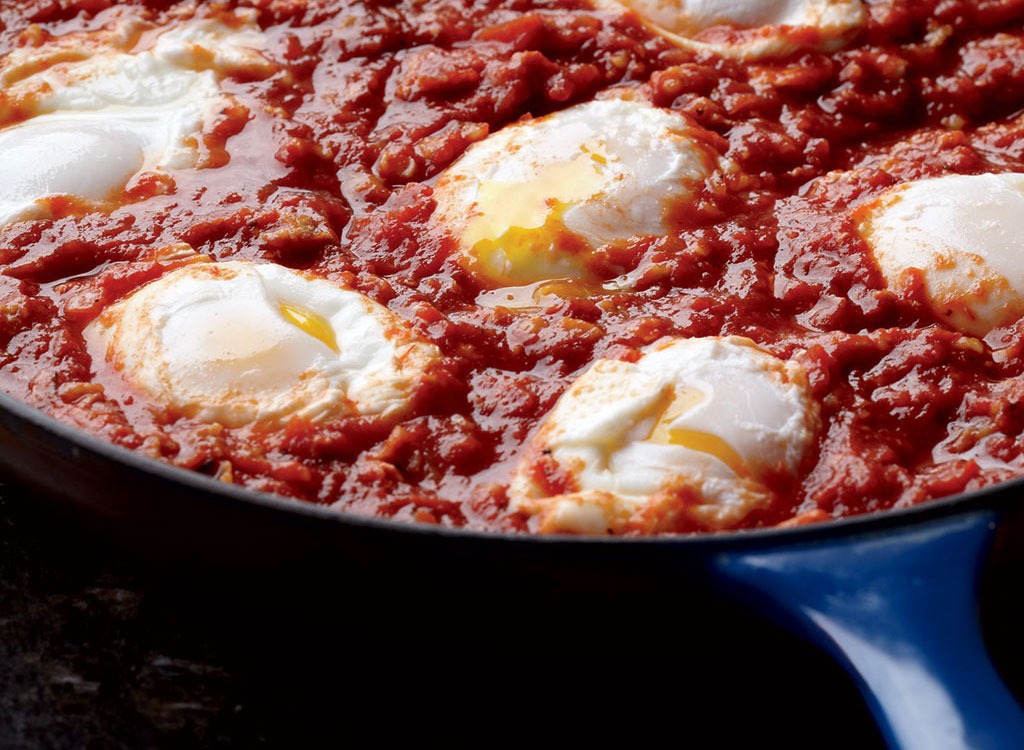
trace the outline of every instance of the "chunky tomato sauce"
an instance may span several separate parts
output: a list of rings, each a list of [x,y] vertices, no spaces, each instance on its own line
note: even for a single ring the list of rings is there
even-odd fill
[[[571,382],[596,358],[627,359],[660,337],[742,335],[782,358],[802,350],[824,425],[815,446],[779,502],[746,518],[745,527],[797,523],[910,505],[1019,476],[1024,468],[1024,321],[982,342],[949,329],[930,312],[919,288],[888,289],[855,228],[858,209],[892,184],[941,174],[1024,171],[1024,2],[940,0],[869,1],[867,25],[839,52],[795,52],[782,59],[741,62],[680,48],[625,13],[559,0],[393,0],[387,3],[269,0],[201,6],[160,2],[30,0],[0,3],[0,54],[138,19],[138,37],[175,19],[253,8],[268,39],[267,65],[233,72],[220,85],[239,105],[205,126],[199,169],[177,174],[173,185],[146,175],[130,183],[118,205],[97,207],[54,198],[50,219],[16,222],[0,228],[0,383],[6,392],[106,440],[227,482],[358,513],[493,530],[528,530],[528,520],[508,510],[507,483],[524,443]],[[354,417],[312,426],[295,418],[280,430],[199,422],[95,381],[81,331],[102,309],[198,254],[212,258],[270,261],[335,280],[387,306],[444,353],[443,373],[398,424]],[[451,244],[431,226],[433,179],[475,142],[511,122],[586,101],[613,86],[638,88],[655,104],[687,114],[713,134],[713,145],[734,168],[714,173],[677,235],[631,242],[600,259],[606,284],[544,297],[541,309],[519,310],[477,305],[483,286],[453,258]],[[0,93],[0,125],[19,122],[19,103]]]

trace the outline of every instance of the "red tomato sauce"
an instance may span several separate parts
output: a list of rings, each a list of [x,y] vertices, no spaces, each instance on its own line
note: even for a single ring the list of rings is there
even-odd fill
[[[267,1],[201,7],[200,15],[252,7],[268,40],[266,68],[234,72],[220,84],[238,103],[203,131],[200,169],[177,174],[173,185],[146,176],[129,183],[119,204],[101,209],[54,198],[50,218],[0,226],[0,387],[18,398],[108,441],[226,482],[357,513],[490,530],[528,530],[527,519],[508,510],[507,483],[523,445],[569,384],[596,358],[628,359],[660,337],[742,335],[782,358],[806,351],[812,393],[822,406],[823,433],[779,501],[747,518],[748,527],[819,520],[910,505],[1005,480],[1023,473],[1024,322],[996,341],[980,342],[945,327],[930,311],[919,288],[888,289],[855,229],[857,208],[898,182],[943,174],[1024,171],[1024,2],[870,2],[868,25],[839,52],[797,52],[783,59],[742,62],[681,49],[624,13],[556,0],[340,2]],[[191,420],[133,394],[96,383],[81,331],[102,309],[198,254],[217,260],[269,261],[338,281],[389,307],[444,353],[443,374],[397,424],[355,417],[312,426],[295,418],[282,429],[234,428]],[[677,235],[631,242],[603,260],[603,276],[623,283],[547,300],[539,311],[476,305],[482,285],[453,258],[451,244],[431,226],[433,179],[475,142],[509,123],[586,101],[612,87],[636,87],[655,104],[686,114],[713,134],[710,142],[735,169],[715,173]],[[72,34],[97,33],[126,17],[159,27],[196,11],[176,3],[31,0],[0,5],[0,55]],[[18,122],[17,104],[0,95],[0,125]]]

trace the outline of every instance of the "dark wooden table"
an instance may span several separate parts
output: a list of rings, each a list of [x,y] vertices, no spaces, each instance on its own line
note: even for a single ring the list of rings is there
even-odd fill
[[[680,747],[730,747],[772,744],[787,748],[878,748],[879,740],[853,685],[822,656],[781,633],[759,630],[733,650],[718,644],[651,641],[640,622],[633,633],[609,633],[606,647],[565,648],[563,633],[548,648],[524,647],[503,638],[418,637],[415,622],[375,634],[353,617],[347,623],[312,619],[180,578],[110,546],[16,488],[0,487],[0,747],[6,750],[82,748],[313,748],[405,742],[444,747],[622,742],[634,747],[659,740]]]

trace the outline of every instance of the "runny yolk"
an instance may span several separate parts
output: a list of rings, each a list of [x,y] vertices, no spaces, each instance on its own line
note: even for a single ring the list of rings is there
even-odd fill
[[[587,276],[579,261],[581,255],[590,249],[586,242],[574,236],[566,227],[562,217],[569,205],[558,203],[552,205],[546,221],[540,227],[528,227],[512,226],[495,239],[481,239],[472,246],[473,254],[484,273],[493,279],[512,284],[524,284],[562,277],[577,278]]]
[[[477,195],[477,215],[468,223],[462,241],[484,274],[504,283],[520,284],[560,277],[578,278],[586,275],[579,256],[591,249],[586,241],[576,236],[564,225],[564,213],[569,208],[592,198],[601,191],[607,162],[600,143],[582,145],[580,152],[572,159],[546,164],[528,184],[485,180],[479,184]]]
[[[703,394],[693,388],[676,388],[671,400],[662,412],[648,439],[655,443],[678,445],[694,451],[711,455],[720,460],[738,476],[743,477],[749,473],[744,460],[729,443],[718,436],[711,433],[683,428],[672,428],[671,423],[680,416],[701,402],[704,398]]]
[[[307,309],[284,303],[280,303],[279,307],[282,315],[287,321],[301,330],[308,335],[320,341],[337,354],[341,352],[334,329],[325,318]]]

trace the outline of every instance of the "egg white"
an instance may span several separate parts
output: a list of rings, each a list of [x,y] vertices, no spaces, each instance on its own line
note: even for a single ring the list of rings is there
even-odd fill
[[[83,333],[97,368],[158,403],[195,419],[233,426],[256,423],[272,426],[295,416],[316,422],[351,415],[395,416],[403,412],[441,354],[435,346],[417,338],[399,317],[360,293],[276,265],[236,261],[217,263],[196,263],[174,270],[105,310]]]
[[[653,28],[684,47],[712,52],[722,56],[750,60],[784,56],[808,47],[829,50],[839,48],[850,35],[865,24],[867,16],[862,0],[600,0],[599,4],[609,7],[627,8],[634,11]],[[720,40],[702,38],[703,31],[722,26],[754,32]]]
[[[672,211],[692,198],[718,164],[718,155],[700,140],[700,128],[684,116],[637,101],[608,99],[578,105],[552,115],[511,125],[475,144],[438,179],[433,191],[437,206],[433,220],[455,238],[464,264],[490,286],[517,286],[558,278],[587,278],[587,253],[607,243],[624,241],[637,236],[660,235],[673,230]]]
[[[237,9],[230,24],[215,18],[195,19],[158,31],[152,50],[153,57],[184,69],[216,71],[220,75],[240,70],[268,72],[272,66],[262,54],[267,45],[266,37],[256,24],[256,12]]]
[[[934,314],[955,329],[976,336],[986,336],[992,329],[1015,322],[1024,312],[1024,254],[1020,243],[1024,233],[1024,173],[954,175],[905,183],[891,189],[860,211],[858,227],[889,287],[898,288],[906,273],[920,273]]]
[[[98,204],[114,198],[136,174],[196,167],[202,125],[230,104],[218,85],[218,72],[260,57],[255,48],[261,44],[262,34],[255,28],[234,29],[210,20],[184,24],[157,37],[154,47],[140,52],[125,52],[99,45],[83,58],[54,64],[5,84],[4,96],[31,116],[0,130],[0,224],[47,216],[46,198],[63,195]]]
[[[818,429],[818,408],[808,390],[804,370],[794,362],[781,360],[759,349],[747,338],[668,339],[646,348],[636,363],[598,359],[563,395],[529,444],[510,486],[510,509],[534,516],[539,531],[593,534],[672,530],[682,518],[711,529],[732,526],[772,497],[762,481],[767,472],[795,472]],[[552,471],[569,490],[551,493],[544,483]]]

